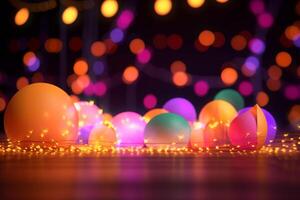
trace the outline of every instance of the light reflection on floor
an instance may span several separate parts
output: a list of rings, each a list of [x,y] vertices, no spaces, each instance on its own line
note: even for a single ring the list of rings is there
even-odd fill
[[[36,157],[28,158],[28,156],[2,156],[0,160],[0,167],[1,199],[14,199],[18,198],[43,199],[88,199],[95,198],[110,199],[114,198],[131,199],[168,199],[231,198],[245,199],[290,198],[299,198],[300,172],[300,160],[296,157],[287,158],[258,156],[216,157],[186,157],[182,156],[176,157],[169,156],[157,157],[144,156],[86,157]]]

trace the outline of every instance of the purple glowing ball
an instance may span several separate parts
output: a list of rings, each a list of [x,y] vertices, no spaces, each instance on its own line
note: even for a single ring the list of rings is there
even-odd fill
[[[269,111],[266,110],[262,108],[262,110],[266,118],[267,124],[268,125],[267,130],[266,144],[270,143],[270,141],[275,139],[277,130],[277,127],[276,122],[274,118]],[[239,114],[243,113],[249,110],[252,107],[245,107],[247,108],[242,108],[244,109],[239,110]]]
[[[186,120],[192,122],[196,121],[196,111],[192,103],[189,101],[183,98],[175,98],[171,99],[164,104],[163,108],[172,113],[174,113],[181,116]]]
[[[146,126],[146,122],[144,120],[142,116],[137,113],[133,112],[123,112],[113,117],[112,122],[119,140],[117,146],[122,147],[143,147],[144,145],[144,130]]]

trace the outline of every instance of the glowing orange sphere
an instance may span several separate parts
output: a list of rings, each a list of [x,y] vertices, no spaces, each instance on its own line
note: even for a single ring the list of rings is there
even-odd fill
[[[205,30],[203,31],[199,34],[198,39],[201,45],[202,44],[204,46],[210,46],[214,43],[215,39],[215,37],[214,33],[208,30]]]
[[[22,8],[16,13],[15,17],[15,21],[16,25],[20,26],[26,23],[29,17],[30,13],[28,9],[26,8]]]
[[[237,114],[237,112],[235,108],[229,103],[223,100],[213,100],[204,106],[200,112],[199,117],[199,121],[205,125],[214,121],[218,121],[224,123],[230,123]]]
[[[275,60],[276,62],[279,66],[284,68],[289,66],[292,62],[292,58],[290,54],[287,52],[284,51],[280,52],[276,55]]]
[[[189,79],[188,74],[184,72],[179,71],[179,72],[174,73],[173,77],[172,78],[173,83],[177,86],[180,87],[184,86],[188,83]]]
[[[236,117],[237,113],[236,109],[229,103],[225,101],[221,100],[214,100],[205,105],[202,109],[199,115],[199,121],[201,124],[203,128],[202,134],[203,140],[203,145],[206,147],[212,147],[225,144],[228,143],[228,131],[231,121]]]
[[[228,85],[232,85],[233,84],[237,81],[238,77],[238,75],[237,71],[233,68],[227,67],[229,68],[225,68],[221,73],[221,80],[222,80],[224,84]]]
[[[151,119],[160,114],[167,113],[168,111],[164,109],[160,108],[157,108],[149,110],[146,114],[145,112],[145,115],[143,117],[146,122],[148,123]]]
[[[117,136],[115,131],[112,127],[112,126],[100,123],[96,125],[92,130],[89,137],[89,144],[91,145],[95,145],[105,147],[112,147],[116,145],[117,143]]]
[[[136,81],[139,75],[139,72],[136,67],[132,66],[130,66],[126,68],[123,73],[123,80],[126,84],[130,84]]]
[[[59,88],[53,85],[45,83],[36,83],[27,86],[18,91],[9,102],[4,117],[4,125],[7,136],[11,141],[46,142],[50,142],[55,141],[59,143],[74,143],[77,138],[78,120],[77,112],[69,95]]]

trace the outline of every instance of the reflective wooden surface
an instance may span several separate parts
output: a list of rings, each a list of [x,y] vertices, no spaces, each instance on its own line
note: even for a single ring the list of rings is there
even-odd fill
[[[22,157],[0,157],[0,167],[1,199],[96,199],[113,199],[117,198],[126,199],[197,199],[201,198],[240,199],[255,199],[292,198],[299,199],[300,191],[299,171],[300,163],[298,159],[286,159],[254,157],[136,157],[54,157],[30,158]]]

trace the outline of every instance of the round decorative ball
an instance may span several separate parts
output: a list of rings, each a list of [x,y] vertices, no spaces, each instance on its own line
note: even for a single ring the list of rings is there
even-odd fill
[[[268,144],[275,139],[277,130],[277,126],[275,118],[274,118],[270,112],[262,108],[260,109],[262,110],[267,122],[267,135],[265,143]],[[240,114],[250,110],[251,108],[252,107],[247,107],[239,111],[239,115]]]
[[[9,139],[13,141],[26,141],[30,142],[33,141],[40,142],[47,141],[51,142],[54,141],[60,143],[73,143],[77,140],[78,122],[78,115],[71,99],[70,96],[61,89],[53,85],[46,83],[36,83],[27,86],[18,91],[11,99],[7,107],[4,117],[4,121],[5,131]]]
[[[203,126],[203,133],[202,131],[204,142],[204,146],[207,147],[212,147],[226,144],[229,142],[228,135],[228,130],[231,122],[237,114],[236,109],[229,103],[225,101],[221,100],[213,100],[204,106],[201,111],[199,115],[199,121]]]
[[[170,112],[181,116],[186,120],[192,122],[196,121],[197,116],[196,111],[192,103],[189,101],[187,99],[178,97],[179,98],[173,98],[166,102],[163,107],[166,110]]]
[[[145,131],[145,142],[146,146],[150,147],[159,148],[171,147],[175,147],[179,148],[186,147],[190,139],[191,129],[187,121],[182,117],[176,114],[170,113],[165,113],[157,116],[152,119],[147,125]]]
[[[78,139],[77,143],[83,144],[87,144],[88,142],[89,135],[92,130],[96,124],[101,123],[102,123],[103,119],[102,115],[103,111],[96,106],[91,100],[91,102],[81,101],[82,102],[78,102],[74,103],[76,109],[78,113],[79,119],[79,120],[78,127],[79,125]]]
[[[89,136],[89,142],[87,142],[91,145],[94,145],[104,147],[114,147],[117,143],[117,137],[115,132],[112,126],[109,124],[108,124],[99,123],[95,125],[91,132]]]
[[[229,137],[231,144],[241,149],[260,149],[265,143],[267,136],[267,121],[263,112],[260,107],[257,105],[247,110],[238,114],[239,115],[235,118],[234,118],[230,125],[229,132]]]
[[[199,117],[199,121],[205,125],[210,122],[214,122],[215,121],[225,123],[230,123],[237,114],[237,112],[236,110],[231,104],[226,101],[222,100],[213,100],[205,105],[200,112]]]
[[[152,109],[150,110],[143,116],[145,121],[148,123],[151,119],[160,114],[167,113],[168,111],[164,109],[158,108],[154,108],[156,109]]]
[[[244,100],[242,96],[236,90],[230,89],[224,89],[220,91],[219,91],[214,98],[216,100],[222,100],[226,101],[230,103],[238,110],[242,109],[244,106]]]
[[[113,126],[115,129],[117,136],[119,139],[118,147],[143,147],[144,145],[144,131],[146,124],[142,116],[137,113],[133,112],[122,112],[113,117],[112,121],[111,121]]]

